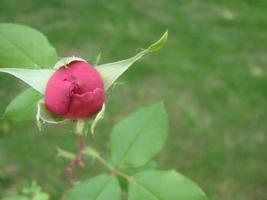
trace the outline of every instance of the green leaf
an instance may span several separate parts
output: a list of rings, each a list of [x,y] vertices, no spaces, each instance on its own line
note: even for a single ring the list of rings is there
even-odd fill
[[[91,179],[81,182],[76,185],[66,193],[65,200],[120,200],[121,193],[118,181],[117,180],[114,176],[110,175],[103,174],[95,177]]]
[[[0,68],[0,72],[2,72],[10,74],[20,79],[36,90],[42,94],[46,93],[45,92],[46,85],[49,79],[54,72],[54,70],[50,69],[29,69],[11,68]]]
[[[35,118],[37,112],[37,108],[38,102],[41,98],[42,96],[41,94],[32,89],[27,89],[16,97],[11,102],[7,107],[5,112],[4,117],[5,118],[9,120],[16,121],[26,121],[31,120]]]
[[[50,44],[45,35],[38,31],[27,26],[18,24],[6,23],[0,23],[0,67],[12,67],[43,68],[50,68],[54,65],[58,58],[55,48]]]
[[[166,31],[159,40],[148,47],[148,50],[151,52],[157,51],[161,49],[165,44],[167,42],[168,36],[168,31]]]
[[[155,162],[157,161],[151,160],[149,162],[144,165],[137,167],[131,167],[125,168],[124,167],[123,172],[131,176],[132,175],[134,174],[142,171],[154,169],[158,167],[158,164]]]
[[[96,66],[97,71],[98,70],[102,77],[104,81],[105,89],[107,90],[123,73],[134,63],[146,55],[152,52],[154,52],[162,48],[165,44],[167,40],[168,34],[168,32],[165,32],[161,38],[158,41],[151,45],[146,49],[138,53],[138,54],[131,58],[111,63],[104,64],[102,65]]]
[[[111,159],[114,165],[118,165],[121,167],[125,167],[129,166],[136,167],[141,166],[145,164],[153,158],[161,149],[166,139],[167,134],[168,124],[167,115],[163,103],[157,103],[150,106],[141,109],[131,114],[127,117],[115,125],[112,130],[111,137]]]
[[[150,170],[136,174],[129,184],[129,200],[188,200],[206,200],[207,198],[204,192],[193,182],[184,176],[177,172],[173,170],[169,171]]]

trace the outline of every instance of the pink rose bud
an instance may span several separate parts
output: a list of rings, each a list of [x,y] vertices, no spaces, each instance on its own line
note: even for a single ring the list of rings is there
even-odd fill
[[[48,82],[45,93],[45,105],[51,112],[69,119],[75,119],[88,118],[100,111],[105,100],[104,86],[103,81],[98,71],[92,66],[88,63],[83,61],[73,61],[67,65],[60,68],[52,75]]]

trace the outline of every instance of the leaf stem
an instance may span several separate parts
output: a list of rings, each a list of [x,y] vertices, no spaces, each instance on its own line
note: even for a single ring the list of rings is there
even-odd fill
[[[128,181],[130,182],[133,178],[132,177],[127,175],[120,171],[119,167],[118,170],[115,171],[115,175],[116,174],[124,178]]]
[[[104,158],[100,156],[99,152],[98,152],[94,149],[90,147],[87,147],[85,148],[83,153],[97,160],[105,166],[111,171],[113,175],[118,175],[124,178],[129,181],[132,179],[131,177],[123,173],[118,166],[114,167],[107,162]]]
[[[96,158],[97,160],[105,166],[111,171],[115,170],[114,169],[105,159],[99,156],[99,157]]]

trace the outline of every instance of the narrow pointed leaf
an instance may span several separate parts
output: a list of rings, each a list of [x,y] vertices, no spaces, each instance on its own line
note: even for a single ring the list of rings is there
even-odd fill
[[[75,61],[82,61],[87,62],[87,61],[79,57],[73,56],[69,57],[65,57],[61,59],[54,65],[54,69],[56,70],[60,68],[61,67],[66,66],[72,62]]]
[[[165,32],[161,38],[156,42],[148,47],[148,48],[143,50],[133,57],[128,59],[119,61],[117,62],[109,63],[97,66],[96,69],[99,71],[103,78],[106,91],[131,65],[146,55],[152,52],[154,52],[162,48],[165,44],[167,40],[168,34],[168,32]]]
[[[4,116],[4,118],[9,120],[21,122],[35,119],[36,114],[37,112],[37,108],[38,102],[42,97],[42,95],[38,92],[32,89],[27,89],[11,101],[9,105],[7,107]]]
[[[150,106],[141,109],[131,114],[115,125],[112,130],[111,137],[111,159],[114,165],[118,165],[121,167],[137,167],[141,166],[145,164],[153,158],[161,149],[166,140],[168,125],[167,115],[163,105],[163,103],[157,103]]]
[[[102,54],[101,51],[96,57],[95,66],[97,66],[100,62]]]
[[[81,182],[76,185],[66,193],[65,200],[120,200],[121,194],[121,193],[118,181],[117,180],[115,176],[103,174],[95,177],[91,179]]]
[[[129,185],[128,199],[131,200],[188,200],[206,200],[207,198],[204,192],[192,181],[181,174],[173,170],[168,171],[150,170],[149,171],[141,172],[135,175]]]
[[[30,68],[50,68],[54,65],[58,58],[55,48],[50,44],[45,35],[38,31],[34,29],[24,25],[8,23],[0,23],[0,44],[1,48],[0,57],[0,67],[15,67],[19,68],[23,66]]]
[[[0,68],[0,72],[2,72],[10,74],[20,79],[36,90],[42,94],[44,94],[47,82],[48,82],[48,80],[54,72],[54,70],[50,69],[29,69],[11,68]]]
[[[150,52],[154,52],[159,50],[164,46],[167,41],[168,37],[168,31],[166,31],[158,41],[152,44],[148,47],[148,51]]]
[[[94,134],[94,131],[97,124],[100,120],[104,118],[105,108],[106,107],[104,103],[101,109],[98,113],[93,121],[92,125],[91,126],[91,133]]]

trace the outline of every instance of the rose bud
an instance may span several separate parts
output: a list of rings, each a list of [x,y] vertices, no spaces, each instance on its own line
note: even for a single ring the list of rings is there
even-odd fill
[[[51,112],[69,119],[77,119],[88,118],[92,116],[101,110],[103,104],[105,99],[104,84],[102,79],[98,71],[92,66],[88,63],[84,61],[71,61],[67,66],[63,66],[58,69],[50,78],[47,84],[45,94],[45,104],[49,111]]]

